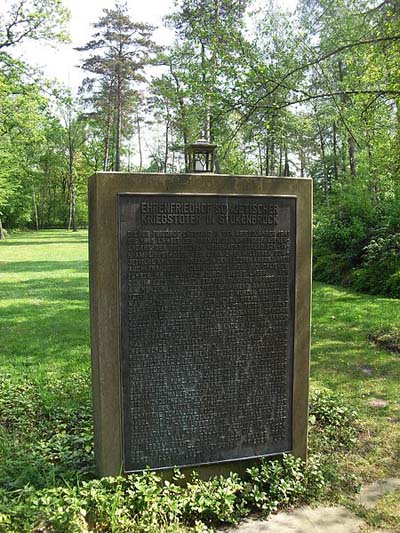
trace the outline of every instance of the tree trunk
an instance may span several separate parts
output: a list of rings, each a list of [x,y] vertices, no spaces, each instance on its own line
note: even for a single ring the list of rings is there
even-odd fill
[[[117,107],[116,130],[115,157],[115,170],[120,172],[121,164],[121,147],[122,125],[122,83],[120,69],[119,67],[117,77]]]
[[[39,229],[38,209],[37,207],[36,192],[34,186],[32,188],[32,196],[34,212],[35,222],[35,226],[37,232]]]
[[[73,179],[70,185],[70,196],[69,209],[68,230],[72,229],[73,233],[77,231],[76,218],[76,190],[75,185]]]
[[[172,150],[172,160],[171,169],[174,174],[176,171],[176,155],[175,150]],[[173,146],[174,142],[174,139],[171,132],[171,143]]]
[[[258,150],[259,167],[259,171],[260,175],[263,175],[263,161],[262,154],[261,143],[259,142],[257,142]]]
[[[323,166],[323,180],[324,192],[326,198],[328,196],[329,188],[328,170],[327,167],[326,162],[325,143],[322,130],[320,125],[318,121],[317,125],[320,143],[321,154],[322,158]]]
[[[104,141],[104,152],[103,167],[103,171],[107,171],[108,169],[109,161],[110,147],[110,143],[111,121],[111,115],[110,111],[108,112],[106,130]]]
[[[299,154],[300,164],[300,177],[304,177],[305,175],[305,156],[304,151],[301,147]]]
[[[288,149],[286,143],[284,145],[284,167],[283,176],[285,177],[289,177],[290,175],[290,171],[288,155]]]
[[[335,182],[337,182],[338,178],[338,163],[337,142],[337,130],[336,123],[334,120],[333,125],[333,142],[334,162],[334,174]]]
[[[2,223],[1,216],[0,219],[0,240],[4,240],[5,238],[5,236]]]
[[[128,155],[127,168],[128,174],[131,170],[131,142],[129,139],[128,148]]]
[[[73,182],[72,195],[71,211],[72,215],[72,228],[73,232],[76,232],[77,230],[76,219],[76,190],[75,185]]]
[[[107,105],[106,131],[104,141],[104,152],[103,167],[103,171],[107,171],[109,168],[110,146],[110,142],[112,126],[112,86],[112,82],[110,82]]]
[[[396,145],[394,165],[395,171],[397,174],[400,170],[400,98],[396,98],[395,100],[396,114],[396,140],[395,138]]]
[[[139,115],[137,115],[136,119],[137,125],[138,137],[138,141],[139,161],[139,172],[141,172],[142,171],[143,161],[142,144],[141,139],[141,129]]]
[[[275,175],[276,158],[275,155],[275,141],[274,137],[272,137],[269,151],[270,155],[270,175]]]
[[[205,53],[205,46],[203,42],[201,44],[201,60],[202,80],[203,86],[204,108],[204,113],[203,134],[203,138],[208,141],[210,140],[210,120],[209,103],[206,99],[206,95],[207,91],[206,86],[206,76]]]
[[[219,155],[218,150],[215,150],[214,157],[214,169],[211,169],[211,172],[215,172],[214,171],[218,174],[221,172],[220,165]],[[210,136],[209,139],[212,144],[215,141],[214,132],[213,122],[211,121],[211,117],[212,116],[208,115],[209,123],[209,132]]]
[[[350,172],[352,177],[355,178],[356,176],[356,169],[355,148],[355,143],[354,138],[350,135],[349,134],[348,141],[348,150],[349,158]]]
[[[71,126],[69,126],[69,164],[68,170],[69,176],[68,175],[69,183],[69,207],[68,230],[77,231],[76,222],[76,191],[74,179],[74,144],[71,130]]]
[[[164,160],[163,165],[164,169],[164,173],[167,173],[168,162],[169,154],[169,117],[167,117],[165,128],[165,143]]]
[[[215,173],[219,174],[221,173],[220,164],[219,155],[217,150],[215,151],[214,160],[214,164],[215,168],[216,169],[211,169],[212,173],[215,170]]]

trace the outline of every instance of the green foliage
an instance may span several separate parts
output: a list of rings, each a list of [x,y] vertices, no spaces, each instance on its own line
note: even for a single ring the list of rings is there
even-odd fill
[[[108,531],[112,530],[149,532],[170,530],[174,527],[190,527],[199,532],[213,525],[225,523],[233,524],[251,511],[258,511],[266,515],[283,507],[319,497],[325,484],[319,464],[311,459],[307,466],[299,459],[289,455],[277,460],[264,462],[259,466],[249,468],[247,479],[240,479],[237,474],[201,481],[195,476],[182,485],[182,474],[176,470],[171,482],[152,471],[123,477],[103,478],[99,480],[84,481],[75,486],[63,486],[35,490],[29,485],[13,493],[18,495],[17,501],[12,506],[9,494],[4,490],[0,492],[0,512],[4,522],[12,525],[11,531],[27,531],[44,527],[56,531]]]
[[[26,65],[8,58],[0,75],[0,216],[5,226],[10,229],[29,226],[48,227],[67,226],[71,204],[71,190],[74,190],[77,201],[77,222],[83,225],[87,223],[87,178],[93,171],[92,163],[84,158],[85,146],[85,125],[74,117],[64,121],[54,114],[54,107],[58,106],[58,111],[65,105],[66,95],[59,91],[53,99],[48,96],[48,89],[46,81],[39,77]],[[42,85],[46,90],[45,96],[41,89]]]
[[[362,195],[357,190],[337,195],[333,202],[318,211],[315,215],[314,238],[314,276],[318,279],[334,283],[349,283],[351,270],[360,264],[364,248],[367,244],[373,227],[374,211],[370,201],[366,195]]]
[[[6,49],[17,44],[26,39],[53,41],[68,41],[69,37],[66,28],[66,24],[70,17],[70,13],[63,5],[62,0],[23,0],[18,2],[6,1],[4,7],[4,11],[0,20],[0,49]]]
[[[314,241],[314,274],[316,279],[352,286],[358,290],[378,294],[384,294],[396,297],[400,297],[400,234],[397,229],[398,221],[393,218],[393,204],[391,200],[383,201],[380,210],[374,206],[367,192],[354,186],[337,193],[329,204],[319,208],[315,216]]]
[[[57,397],[59,402],[72,394],[76,396],[75,389],[83,387],[88,391],[88,384],[79,373],[64,380],[50,379],[45,390],[32,380],[25,380],[17,382],[10,375],[3,375],[0,379],[0,420],[2,431],[0,435],[0,447],[2,459],[0,463],[0,476],[3,488],[10,490],[20,489],[28,482],[38,487],[63,482],[91,477],[94,471],[93,450],[93,433],[91,407],[87,393],[86,400],[78,407],[60,403],[54,411],[54,402]]]
[[[267,515],[276,511],[284,505],[294,505],[300,502],[313,500],[322,494],[325,483],[322,471],[316,459],[311,457],[306,465],[299,459],[287,454],[282,460],[264,461],[261,466],[256,466],[249,469],[250,480],[245,487],[245,499],[253,510],[261,511]]]
[[[331,474],[318,456],[311,456],[307,464],[289,454],[274,460],[267,460],[247,470],[247,476],[241,479],[237,474],[215,477],[203,482],[195,474],[188,480],[177,469],[170,481],[151,471],[129,476],[93,480],[93,434],[90,403],[87,399],[78,410],[64,403],[73,391],[88,389],[88,384],[81,374],[73,374],[67,380],[49,379],[45,392],[32,380],[21,380],[18,384],[9,376],[2,376],[0,384],[1,451],[3,455],[0,471],[2,486],[0,494],[0,518],[13,531],[27,531],[43,528],[58,531],[112,530],[149,532],[184,526],[202,528],[222,523],[235,523],[252,511],[261,512],[266,515],[285,507],[316,499],[326,492],[327,476]],[[318,432],[320,454],[350,448],[356,434],[354,411],[345,407],[338,397],[327,391],[322,391],[313,395],[311,403],[311,418],[313,430]]]
[[[309,421],[316,440],[316,447],[318,451],[349,451],[357,444],[357,440],[360,430],[358,426],[357,413],[353,408],[346,405],[343,398],[326,389],[321,389],[313,392],[310,399],[309,412]]]
[[[315,476],[321,476],[324,482],[324,497],[335,499],[338,494],[345,492],[358,492],[361,484],[360,477],[347,466],[341,468],[341,463],[348,454],[356,452],[361,432],[358,412],[353,407],[348,405],[343,396],[334,393],[328,389],[318,389],[311,392],[309,410],[309,435],[310,447],[315,455],[313,459],[317,461],[319,468],[315,471]]]
[[[389,328],[381,328],[369,334],[368,338],[377,345],[382,347],[390,351],[400,353],[400,328],[393,326]]]
[[[28,69],[20,63],[8,60],[0,73],[0,212],[4,219],[5,223],[12,227],[25,224],[31,219],[31,189],[35,174],[32,159],[34,147],[43,141],[43,130],[46,119],[43,112],[45,101],[36,85],[24,79]]]
[[[360,290],[368,291],[372,294],[377,294],[381,293],[396,297],[400,297],[400,233],[390,233],[383,236],[372,239],[364,249],[363,262],[362,266],[353,273],[353,283],[354,287]]]

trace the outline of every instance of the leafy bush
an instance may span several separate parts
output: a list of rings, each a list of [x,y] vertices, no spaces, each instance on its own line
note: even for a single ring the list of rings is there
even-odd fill
[[[396,297],[400,297],[400,232],[371,240],[364,250],[364,254],[363,263],[361,268],[353,272],[353,284],[355,288],[375,294],[383,293]]]
[[[387,295],[398,298],[400,298],[400,270],[398,270],[398,271],[390,275],[385,284],[386,290]]]
[[[351,447],[357,434],[355,412],[344,406],[340,398],[327,391],[319,391],[312,396],[310,418],[313,438],[318,445],[306,464],[300,459],[285,455],[279,459],[263,461],[247,470],[247,475],[241,478],[235,473],[225,477],[219,476],[203,481],[194,475],[188,480],[177,469],[169,482],[159,474],[151,471],[124,477],[111,477],[94,480],[93,435],[87,377],[76,375],[62,381],[51,377],[45,389],[29,379],[16,384],[10,377],[4,376],[0,379],[0,451],[2,458],[0,465],[0,531],[15,532],[31,531],[76,532],[94,531],[147,532],[161,531],[167,533],[183,532],[188,528],[199,532],[221,523],[235,523],[251,512],[260,512],[266,515],[285,507],[316,499],[337,485],[352,490],[356,487],[350,476],[337,472],[337,466],[331,459],[336,451],[343,452]],[[78,398],[80,407],[71,401],[72,389]]]
[[[278,460],[267,461],[248,470],[248,478],[242,481],[236,473],[225,478],[220,476],[201,482],[195,475],[186,485],[178,484],[183,476],[177,470],[172,482],[164,480],[157,474],[151,471],[125,477],[112,477],[89,481],[76,486],[50,488],[37,491],[28,486],[18,491],[18,503],[12,505],[4,493],[0,494],[0,518],[10,531],[48,531],[60,532],[95,531],[148,532],[181,530],[188,526],[198,531],[205,531],[208,526],[224,523],[235,523],[252,510],[267,514],[278,509],[319,495],[324,486],[324,480],[317,463],[311,460],[307,466],[299,459],[287,455]]]
[[[370,340],[379,346],[382,346],[390,351],[400,353],[400,327],[393,327],[389,329],[383,328],[378,330],[374,332],[369,335],[369,340]]]
[[[353,448],[356,444],[358,440],[359,429],[357,419],[357,412],[352,408],[345,404],[341,397],[326,389],[321,389],[313,392],[310,399],[309,420],[315,440],[314,444],[318,451],[347,451]]]
[[[372,205],[370,195],[362,191],[353,192],[350,188],[333,195],[329,205],[319,206],[315,214],[314,237],[314,277],[318,280],[345,285],[352,285],[356,290],[377,294],[383,294],[400,298],[400,232],[399,221],[392,213],[400,211],[392,201],[381,202],[379,210]]]
[[[324,497],[330,500],[337,500],[338,494],[345,492],[358,492],[361,485],[359,477],[353,473],[347,462],[348,452],[357,446],[361,429],[358,420],[357,412],[351,407],[346,404],[343,398],[327,389],[320,389],[312,392],[310,400],[309,431],[309,448],[313,461],[317,461],[318,467],[316,474],[322,476],[325,484]]]
[[[364,194],[348,192],[337,195],[329,206],[321,206],[315,214],[314,235],[314,275],[317,279],[333,283],[349,284],[351,270],[361,264],[365,246],[369,243],[374,227],[374,211],[370,201]]]
[[[318,463],[314,458],[310,458],[306,466],[301,459],[288,455],[281,460],[264,461],[260,466],[255,466],[249,469],[250,480],[245,486],[245,499],[253,510],[263,511],[267,515],[286,505],[292,505],[305,500],[309,501],[319,496],[324,488],[325,482]]]

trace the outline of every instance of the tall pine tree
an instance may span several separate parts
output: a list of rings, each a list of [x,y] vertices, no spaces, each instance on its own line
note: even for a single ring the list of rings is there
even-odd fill
[[[135,22],[129,17],[127,3],[117,2],[113,9],[103,9],[104,14],[94,25],[96,31],[89,42],[78,50],[90,54],[82,63],[82,67],[93,75],[84,81],[84,91],[88,96],[87,101],[91,104],[92,112],[102,124],[104,135],[104,154],[103,169],[120,171],[121,167],[121,154],[124,122],[131,117],[138,99],[137,84],[144,80],[144,69],[151,61],[157,51],[157,47],[151,37],[154,28],[147,24]]]

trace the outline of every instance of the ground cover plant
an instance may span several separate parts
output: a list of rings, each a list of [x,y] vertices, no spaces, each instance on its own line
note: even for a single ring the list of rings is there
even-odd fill
[[[136,476],[95,479],[91,412],[87,256],[87,233],[53,230],[13,234],[0,247],[0,531],[201,531],[226,523],[234,523],[250,512],[269,513],[281,508],[311,501],[341,502],[355,510],[372,527],[390,527],[396,529],[400,495],[395,493],[382,500],[376,510],[364,511],[353,497],[361,485],[379,478],[400,475],[400,444],[399,355],[371,342],[370,336],[389,329],[399,320],[399,300],[359,294],[333,286],[317,284],[314,289],[312,388],[310,407],[310,458],[307,466],[290,456],[249,469],[246,477],[216,478],[206,482],[190,478],[185,489],[179,472],[167,483],[151,472]]]
[[[370,332],[369,339],[378,346],[384,347],[390,351],[400,353],[400,328],[395,326],[387,328],[381,328],[376,331]]]

